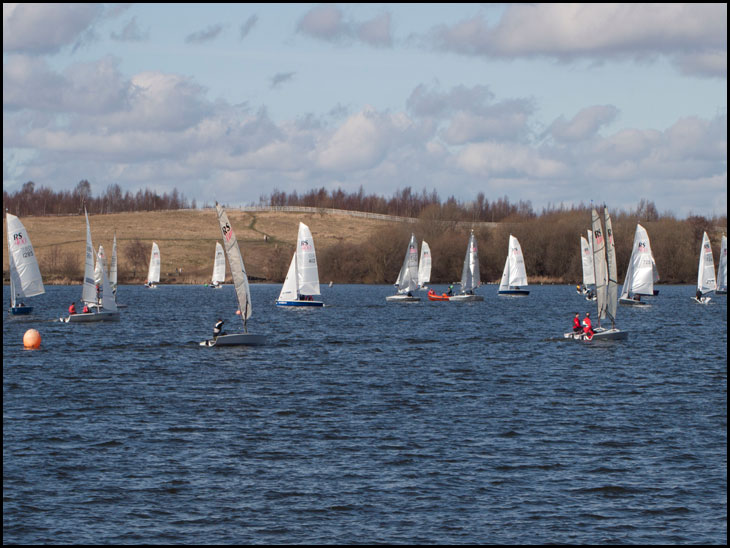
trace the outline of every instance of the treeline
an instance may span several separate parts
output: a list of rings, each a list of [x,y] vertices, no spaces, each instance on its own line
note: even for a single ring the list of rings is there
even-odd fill
[[[288,193],[275,189],[269,196],[261,195],[260,203],[272,206],[297,206],[338,209],[416,218],[424,216],[434,218],[449,219],[476,222],[500,222],[508,219],[516,221],[536,218],[530,201],[520,201],[515,204],[510,202],[507,196],[490,201],[481,191],[472,202],[462,202],[451,196],[443,202],[435,191],[428,192],[424,189],[421,193],[416,192],[410,187],[395,191],[390,198],[372,194],[365,194],[361,186],[357,193],[347,193],[340,189],[328,191],[324,188],[311,190],[301,195],[295,191]]]
[[[171,210],[196,208],[195,199],[191,205],[182,193],[175,189],[170,193],[159,194],[148,189],[140,190],[133,194],[129,191],[123,192],[118,184],[112,184],[98,197],[92,196],[90,183],[86,180],[81,180],[72,191],[55,191],[44,186],[37,187],[33,181],[26,182],[19,191],[13,193],[3,192],[3,207],[18,216],[70,215],[83,213],[84,204],[89,213],[101,214],[108,213]]]
[[[432,283],[449,283],[458,281],[461,274],[470,228],[468,223],[422,218],[416,223],[385,227],[363,244],[355,245],[344,241],[317,252],[321,278],[325,282],[331,280],[342,283],[393,283],[397,277],[411,232],[415,234],[419,242],[428,241],[433,259]],[[528,220],[503,222],[496,226],[475,225],[482,283],[499,283],[506,259],[509,235],[517,237],[523,250],[529,283],[579,283],[582,279],[580,236],[585,236],[591,220],[590,207],[568,209],[554,209]],[[695,283],[697,276],[697,267],[703,231],[710,235],[716,264],[719,258],[721,235],[726,232],[727,217],[709,218],[693,216],[685,220],[655,215],[650,203],[643,200],[637,210],[629,212],[611,211],[620,283],[623,283],[630,256],[637,223],[641,223],[649,233],[652,250],[658,267],[661,283]],[[269,278],[283,279],[292,252],[286,250],[275,264],[270,262]]]

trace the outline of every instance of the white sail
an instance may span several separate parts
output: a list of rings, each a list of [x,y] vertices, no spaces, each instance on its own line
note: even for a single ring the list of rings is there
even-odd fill
[[[651,251],[651,247],[648,234],[644,228],[639,224],[637,224],[633,243],[632,252],[621,294],[621,298],[625,299],[635,295],[653,295],[653,288],[655,273],[655,266]]]
[[[116,296],[118,272],[117,271],[117,250],[116,233],[114,235],[111,260],[109,270],[109,283],[112,290]]]
[[[104,267],[105,259],[103,255],[104,251],[102,246],[100,246],[97,258],[97,264],[102,266],[100,270],[101,279],[98,284],[101,289],[101,301],[100,303],[103,309],[108,312],[117,312],[117,307],[114,293],[112,289]]]
[[[11,306],[15,307],[17,302],[23,298],[35,296],[45,293],[42,279],[32,244],[24,226],[16,216],[6,213],[7,223],[8,252],[10,272]]]
[[[716,281],[717,285],[717,292],[727,292],[727,238],[724,234],[722,237],[719,263],[717,277]]]
[[[523,287],[528,285],[525,266],[524,259],[519,241],[514,236],[510,235],[509,240],[507,257],[499,289],[501,291],[506,291],[513,287]]]
[[[100,245],[97,254],[96,258],[95,273],[95,284],[100,288],[102,287],[103,279],[102,273],[106,272],[106,257],[104,249],[102,245]]]
[[[160,254],[158,245],[153,241],[151,252],[148,274],[147,279],[149,284],[155,283],[159,283],[160,279]]]
[[[293,255],[286,277],[278,298],[278,301],[292,301],[297,300],[298,296],[297,291],[297,255],[296,251]]]
[[[606,309],[608,278],[606,265],[605,244],[605,240],[599,216],[595,208],[592,211],[592,227],[593,259],[596,288],[596,298],[599,320],[606,317]]]
[[[418,269],[418,285],[421,287],[425,287],[430,281],[432,263],[432,259],[429,245],[425,240],[422,243]]]
[[[245,330],[247,319],[251,317],[252,311],[249,285],[243,261],[235,234],[230,224],[226,213],[220,205],[216,203],[216,209],[221,230],[223,237],[223,244],[227,255],[230,268]]]
[[[396,285],[398,289],[398,293],[405,294],[417,289],[418,283],[418,252],[416,239],[414,234],[412,234],[400,273]]]
[[[97,296],[95,276],[95,254],[92,242],[88,215],[85,209],[86,223],[86,251],[84,277],[82,291],[82,301],[88,304],[97,304]]]
[[[211,282],[214,285],[222,284],[225,280],[225,255],[224,250],[220,243],[221,242],[216,242],[216,248],[214,260],[214,267]]]
[[[583,275],[583,285],[587,287],[595,284],[595,277],[593,263],[593,256],[592,247],[588,239],[582,236],[581,237],[581,251]],[[588,235],[590,239],[591,235],[589,230]]]
[[[610,216],[607,207],[604,207],[604,218],[606,233],[606,253],[608,273],[608,283],[607,294],[606,313],[614,325],[617,312],[618,298],[618,280],[615,247]]]
[[[716,289],[716,283],[713,256],[709,238],[706,232],[704,231],[699,261],[697,288],[703,295],[711,292]]]
[[[315,249],[311,232],[308,226],[300,222],[298,233],[298,241],[296,253],[296,258],[297,284],[299,295],[320,295],[320,288]]]
[[[466,293],[471,292],[480,285],[480,277],[477,242],[474,234],[472,230],[468,243],[462,271],[461,284],[461,289],[462,293]]]

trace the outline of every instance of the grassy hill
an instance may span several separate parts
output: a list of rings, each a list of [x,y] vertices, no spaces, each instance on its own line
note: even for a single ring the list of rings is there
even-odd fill
[[[221,241],[215,209],[124,213],[89,216],[93,243],[96,249],[101,244],[110,257],[114,233],[117,239],[120,283],[141,283],[145,280],[152,242],[156,241],[160,249],[163,283],[204,283],[210,280],[216,241]],[[226,210],[238,238],[249,277],[271,281],[282,281],[295,247],[299,221],[304,222],[312,231],[319,256],[336,244],[359,245],[383,228],[396,228],[403,223],[354,217],[342,214],[266,212],[242,212],[235,210]],[[46,283],[81,283],[86,236],[84,215],[52,217],[25,217],[21,219],[29,234]],[[3,254],[3,278],[8,279],[8,258],[6,250]],[[143,246],[140,260],[136,245]],[[321,272],[325,281],[327,272]]]

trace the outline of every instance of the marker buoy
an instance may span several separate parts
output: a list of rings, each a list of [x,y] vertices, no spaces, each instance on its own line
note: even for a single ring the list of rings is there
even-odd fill
[[[41,337],[39,332],[35,329],[30,329],[24,334],[23,341],[24,347],[27,349],[36,349],[40,347],[41,341]]]

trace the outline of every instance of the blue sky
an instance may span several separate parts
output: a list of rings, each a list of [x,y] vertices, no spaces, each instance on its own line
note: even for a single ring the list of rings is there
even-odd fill
[[[387,195],[406,186],[468,201],[482,191],[488,199],[530,200],[534,207],[594,201],[630,211],[643,197],[677,216],[727,214],[726,5],[642,4],[423,4],[3,4],[3,188],[13,192],[28,180],[56,189],[70,189],[86,178],[97,195],[113,183],[133,192],[142,187],[166,192],[176,188],[199,205],[216,200],[233,205],[254,203],[275,189],[302,192],[321,187]]]

